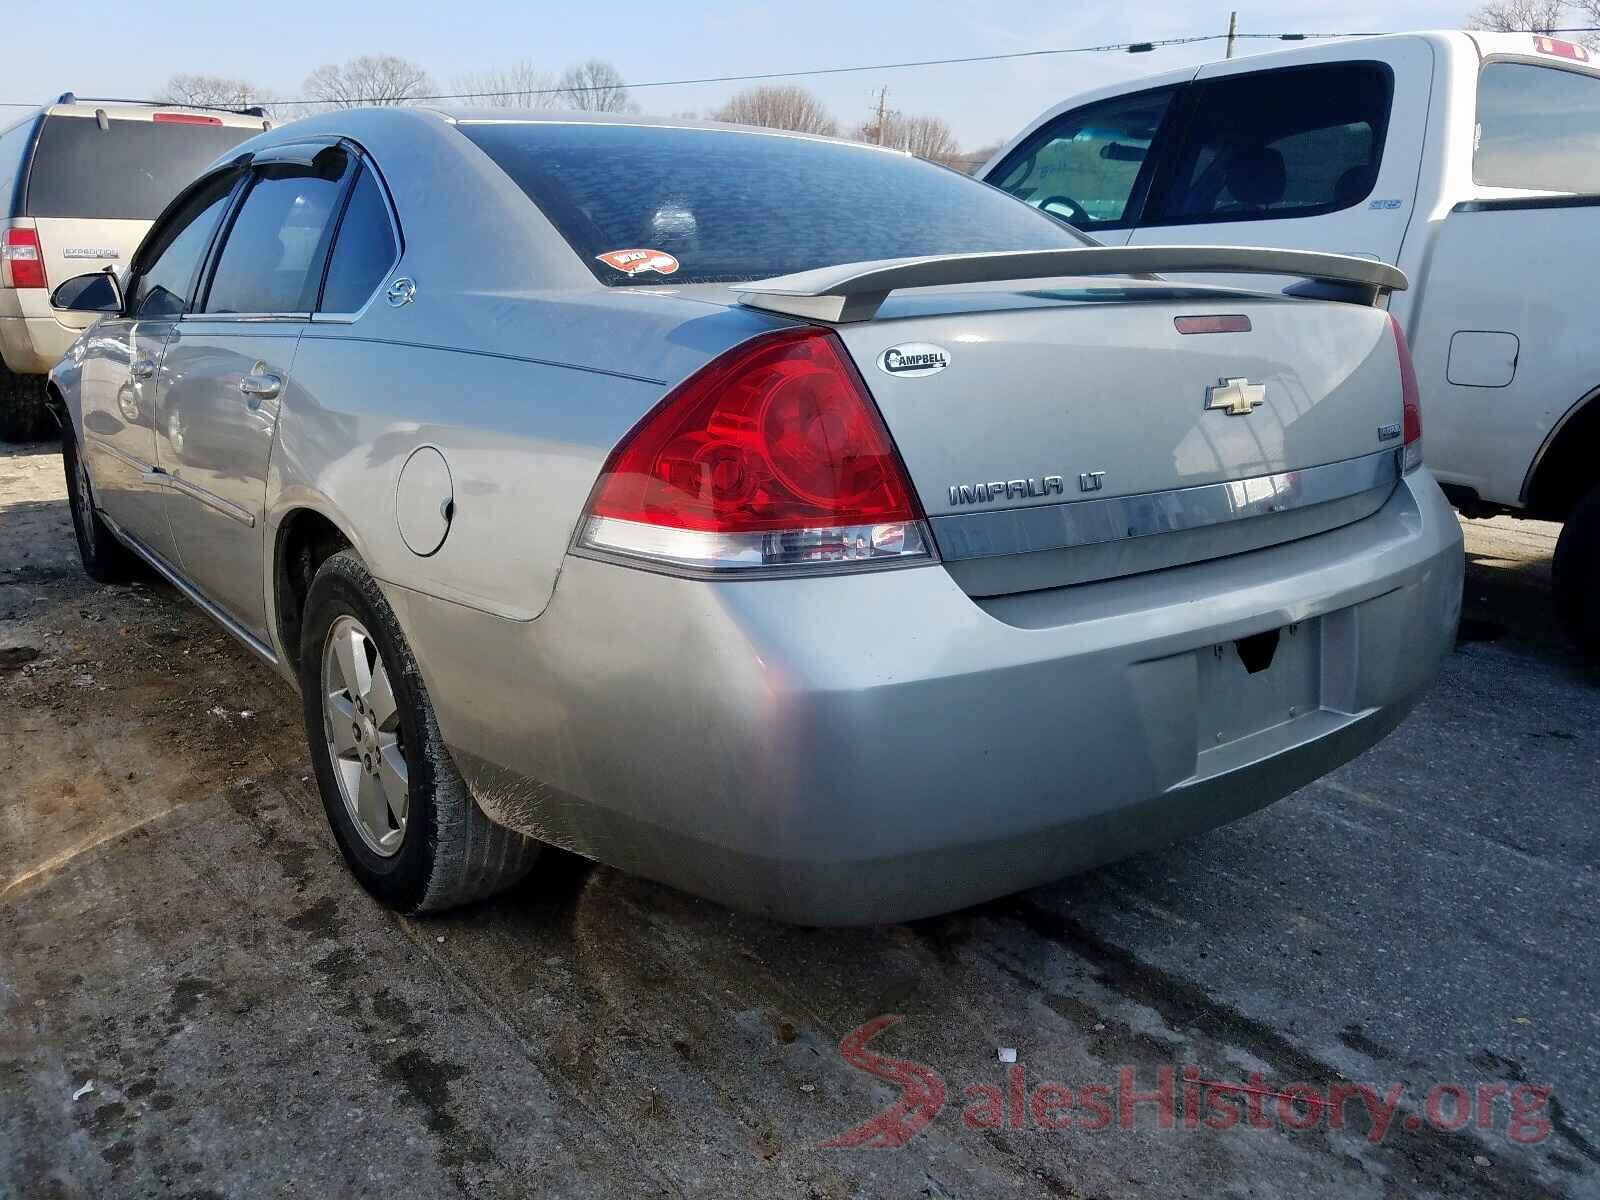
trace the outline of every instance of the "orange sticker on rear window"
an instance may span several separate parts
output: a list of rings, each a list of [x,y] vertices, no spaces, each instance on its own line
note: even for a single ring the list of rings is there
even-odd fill
[[[598,260],[615,269],[629,275],[652,273],[670,275],[679,269],[679,261],[668,253],[650,249],[627,249],[606,252],[596,256]]]

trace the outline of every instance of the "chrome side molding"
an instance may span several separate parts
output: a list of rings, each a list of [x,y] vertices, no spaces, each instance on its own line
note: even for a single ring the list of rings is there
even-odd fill
[[[1402,475],[1398,450],[1387,451],[1308,468],[1155,493],[935,516],[930,521],[935,541],[945,562],[1064,549],[1188,530],[1304,508],[1395,485]]]

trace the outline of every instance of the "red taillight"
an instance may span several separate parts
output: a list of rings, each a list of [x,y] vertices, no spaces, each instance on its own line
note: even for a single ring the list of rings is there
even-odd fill
[[[1404,470],[1408,472],[1422,465],[1422,420],[1419,387],[1412,357],[1403,330],[1392,313],[1389,317],[1398,355],[1403,411]]]
[[[203,125],[220,125],[224,122],[218,117],[194,114],[158,112],[152,114],[152,121],[159,123],[169,123]]]
[[[7,228],[0,246],[0,284],[17,288],[43,288],[47,285],[41,249],[37,234],[33,229],[19,228]]]
[[[591,548],[675,561],[697,567],[766,567],[927,555],[920,509],[885,426],[839,341],[827,331],[807,327],[760,336],[716,358],[668,394],[610,456],[592,495],[581,543]]]

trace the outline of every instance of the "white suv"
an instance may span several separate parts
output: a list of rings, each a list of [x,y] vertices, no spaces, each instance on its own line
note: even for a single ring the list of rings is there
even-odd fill
[[[1411,343],[1427,418],[1426,460],[1448,495],[1467,516],[1507,511],[1565,523],[1553,563],[1559,612],[1580,645],[1600,657],[1600,344],[1595,331],[1595,282],[1600,253],[1600,61],[1582,46],[1550,37],[1444,31],[1339,41],[1209,64],[1089,93],[1055,106],[1028,125],[979,176],[1112,245],[1251,245],[1354,254],[1400,266],[1412,285],[1389,305]]]
[[[43,379],[88,322],[83,315],[58,312],[49,303],[53,288],[68,278],[98,269],[118,270],[125,265],[152,222],[179,190],[212,160],[270,125],[261,110],[217,111],[141,102],[80,99],[67,92],[57,101],[0,127],[0,384],[0,440],[16,441],[46,434]]]

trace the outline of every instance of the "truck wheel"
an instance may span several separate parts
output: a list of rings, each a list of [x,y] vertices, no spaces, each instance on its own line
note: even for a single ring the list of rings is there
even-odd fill
[[[54,427],[46,405],[46,380],[44,376],[16,374],[0,363],[0,441],[15,443],[41,440],[49,436]]]
[[[438,911],[494,894],[523,878],[533,865],[540,843],[490,821],[477,805],[444,746],[426,689],[389,604],[357,554],[349,549],[330,556],[317,571],[308,590],[300,659],[300,679],[310,751],[326,813],[346,862],[364,888],[386,906],[407,913]]]
[[[1553,558],[1552,571],[1556,603],[1560,619],[1568,634],[1581,651],[1593,658],[1600,659],[1600,486],[1595,486],[1569,515],[1563,527]]]
[[[140,568],[139,561],[116,537],[95,509],[91,481],[77,451],[76,440],[70,429],[63,434],[63,454],[69,507],[82,564],[86,574],[97,583],[120,583],[132,578]]]

